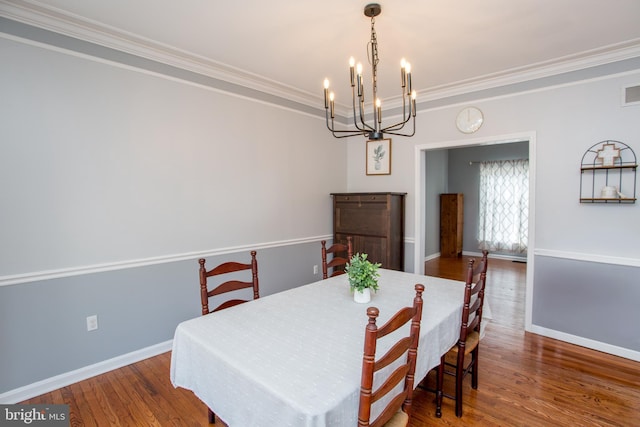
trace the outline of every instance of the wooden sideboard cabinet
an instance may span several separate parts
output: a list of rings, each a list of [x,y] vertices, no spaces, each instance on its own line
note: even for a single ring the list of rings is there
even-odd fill
[[[440,194],[440,251],[442,257],[457,257],[462,255],[463,237],[463,194],[459,193]]]
[[[404,241],[405,193],[376,192],[378,193],[332,193],[334,206],[333,213],[334,241],[346,243],[347,236],[352,236],[353,253],[366,253],[370,261],[382,263],[382,268],[404,271]]]

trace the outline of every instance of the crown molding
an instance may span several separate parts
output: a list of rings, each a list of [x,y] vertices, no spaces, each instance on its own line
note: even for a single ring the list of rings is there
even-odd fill
[[[256,90],[314,107],[320,105],[319,96],[232,66],[182,50],[94,21],[30,0],[12,0],[10,4],[0,0],[0,15],[16,21],[116,50],[227,82]]]
[[[421,101],[431,101],[453,96],[479,91],[546,78],[640,57],[640,38],[632,40],[550,60],[536,63],[521,67],[509,69],[498,73],[489,74],[466,80],[455,82],[451,84],[434,87],[417,93]]]
[[[4,0],[0,0],[0,15],[16,21],[154,61],[255,90],[321,110],[322,97],[235,67],[120,30],[76,15],[71,14],[33,0],[13,0],[9,3]],[[453,83],[424,89],[417,92],[419,104],[495,88],[542,79],[634,58],[640,57],[640,38],[547,61],[528,65]],[[402,98],[397,96],[383,100],[386,109],[400,109],[402,105]],[[352,105],[336,104],[336,113],[339,117],[350,118],[352,113]],[[365,105],[369,110],[372,105]]]
[[[501,72],[479,76],[471,79],[454,82],[450,84],[433,87],[417,91],[418,105],[418,112],[427,103],[477,92],[549,78],[566,74],[565,83],[581,79],[576,76],[571,76],[570,73],[636,58],[640,58],[640,38],[621,43],[558,58],[521,67],[505,70]],[[401,111],[403,98],[399,95],[382,100],[386,110]],[[352,106],[344,104],[336,105],[336,115],[344,118],[345,123],[352,120]],[[365,111],[372,111],[373,103],[369,102],[365,104]]]

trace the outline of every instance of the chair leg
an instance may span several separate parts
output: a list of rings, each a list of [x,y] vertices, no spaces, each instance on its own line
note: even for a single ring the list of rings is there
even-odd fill
[[[209,424],[215,424],[215,414],[212,410],[208,408],[208,418]]]
[[[472,388],[477,390],[478,386],[478,357],[479,345],[475,347],[475,348],[471,353],[473,358],[472,363]]]
[[[455,412],[457,417],[460,418],[462,415],[462,391],[464,372],[464,361],[465,357],[464,352],[464,347],[458,349],[458,355],[456,367],[455,388]]]
[[[445,365],[445,358],[443,355],[441,358],[440,364],[437,369],[436,390],[436,417],[440,418],[442,415],[441,409],[442,405],[443,393],[443,381]]]

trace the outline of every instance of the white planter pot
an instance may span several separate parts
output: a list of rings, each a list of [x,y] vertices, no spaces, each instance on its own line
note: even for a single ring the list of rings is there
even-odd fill
[[[358,303],[366,303],[370,302],[371,299],[370,288],[366,288],[361,292],[354,290],[354,301]]]

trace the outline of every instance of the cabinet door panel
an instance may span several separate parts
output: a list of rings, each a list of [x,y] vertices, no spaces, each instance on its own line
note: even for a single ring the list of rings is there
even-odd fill
[[[359,253],[365,253],[369,256],[366,258],[372,262],[380,262],[383,268],[388,268],[391,266],[386,266],[386,261],[387,245],[388,239],[382,237],[364,236],[352,235],[353,252],[354,254]],[[346,242],[347,234],[336,234],[336,240]]]
[[[335,217],[336,220],[335,227],[336,232],[339,232],[379,236],[384,235],[387,231],[385,225],[387,224],[389,215],[385,205],[368,203],[366,204],[342,204],[336,208]]]

